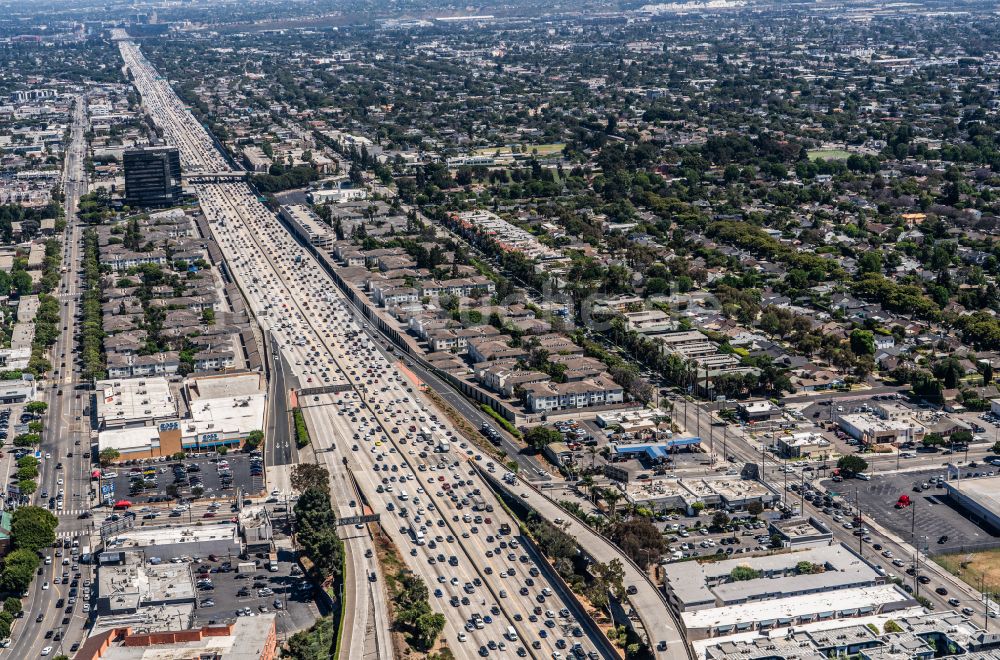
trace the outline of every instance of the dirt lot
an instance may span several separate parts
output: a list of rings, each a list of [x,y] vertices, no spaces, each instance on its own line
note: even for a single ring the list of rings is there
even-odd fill
[[[932,559],[944,568],[964,581],[975,589],[982,589],[984,584],[993,586],[1000,585],[1000,548],[973,553],[956,553],[936,556]]]

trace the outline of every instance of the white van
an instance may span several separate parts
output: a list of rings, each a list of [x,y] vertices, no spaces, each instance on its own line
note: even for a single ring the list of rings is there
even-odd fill
[[[408,495],[405,490],[401,489],[399,493],[399,498],[401,501],[405,501],[408,499]]]
[[[865,473],[859,473],[855,475],[857,479],[859,479],[865,481],[870,481],[871,479],[870,475],[869,475]]]
[[[513,626],[508,626],[505,637],[510,641],[513,642],[518,642],[518,636]]]

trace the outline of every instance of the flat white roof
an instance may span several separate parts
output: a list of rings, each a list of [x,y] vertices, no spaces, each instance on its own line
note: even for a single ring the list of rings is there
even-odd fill
[[[772,600],[759,601],[743,604],[685,612],[681,616],[687,629],[707,629],[783,619],[795,620],[804,616],[819,616],[835,618],[838,612],[871,608],[877,609],[885,605],[910,601],[911,597],[894,585],[879,585],[870,587],[838,590],[823,593]]]
[[[792,627],[777,627],[770,630],[768,636],[777,639],[785,637],[791,629],[797,632],[819,632],[838,629],[850,625],[866,625],[870,623],[876,625],[880,631],[884,628],[885,622],[891,619],[896,620],[907,617],[925,614],[926,610],[918,605],[910,608],[889,613],[853,618],[848,622],[836,619],[826,620],[803,624],[797,624]],[[761,632],[756,630],[728,635],[690,641],[696,658],[703,659],[707,657],[707,650],[726,642],[751,642],[761,639]]]
[[[157,426],[141,426],[143,427],[124,428],[101,431],[98,436],[98,443],[99,449],[112,448],[123,454],[139,451],[145,451],[159,444],[159,434]]]
[[[213,540],[230,540],[238,542],[238,526],[228,522],[207,522],[204,524],[167,527],[134,527],[116,536],[123,542],[107,549],[110,551],[125,550],[133,546],[138,547],[161,546],[182,543],[198,543]],[[150,550],[146,555],[156,555],[155,551]]]
[[[266,406],[266,393],[260,392],[252,395],[242,395],[224,398],[198,399],[192,401],[190,407],[190,418],[181,422],[182,434],[185,438],[193,434],[214,433],[244,433],[263,428],[264,413]]]
[[[168,381],[162,376],[102,380],[97,383],[97,411],[99,420],[108,423],[151,420],[177,416],[177,404],[170,392]]]

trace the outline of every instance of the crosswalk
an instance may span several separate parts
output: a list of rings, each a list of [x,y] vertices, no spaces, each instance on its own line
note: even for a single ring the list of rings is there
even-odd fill
[[[78,537],[86,534],[80,530],[76,530],[74,531],[56,531],[56,537],[62,539],[73,539],[74,537]]]
[[[90,510],[86,508],[81,508],[79,509],[65,509],[59,510],[55,512],[58,517],[75,517],[82,513]]]

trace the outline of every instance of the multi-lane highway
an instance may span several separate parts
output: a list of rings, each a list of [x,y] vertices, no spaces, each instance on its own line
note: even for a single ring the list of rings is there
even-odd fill
[[[534,558],[517,541],[498,534],[502,524],[517,528],[498,507],[469,513],[473,499],[492,500],[487,488],[463,461],[469,458],[463,449],[443,451],[441,441],[454,442],[457,437],[366,337],[324,272],[243,185],[215,184],[202,187],[202,208],[251,306],[278,339],[305,384],[351,386],[343,393],[314,395],[298,402],[307,415],[319,451],[332,451],[350,469],[374,509],[383,514],[383,526],[412,567],[433,589],[432,602],[448,615],[446,634],[458,654],[464,657],[514,639],[525,640],[524,653],[550,655],[577,642],[586,650],[584,632],[572,623],[581,615],[569,616],[569,604],[559,600],[543,578]],[[492,619],[481,628],[465,629],[476,613]]]
[[[348,470],[357,481],[372,509],[382,514],[382,524],[412,570],[429,584],[431,607],[446,614],[445,638],[458,657],[482,655],[553,657],[572,652],[598,658],[599,645],[576,622],[584,615],[553,591],[535,557],[516,536],[500,528],[517,529],[467,461],[487,461],[461,445],[456,434],[368,340],[330,279],[244,184],[199,185],[200,203],[217,242],[227,256],[228,266],[259,320],[271,334],[303,387],[341,385],[344,392],[311,395],[299,403],[307,417],[318,454],[330,456],[334,497],[347,498],[351,489],[341,479]],[[121,42],[121,50],[153,120],[180,146],[184,168],[206,171],[224,169],[208,137],[130,42]],[[352,541],[347,546],[356,577],[363,566],[368,578],[375,562],[359,562]],[[337,501],[341,514],[360,511],[360,501]],[[355,599],[365,592],[354,582]]]

